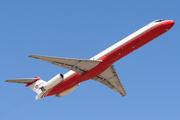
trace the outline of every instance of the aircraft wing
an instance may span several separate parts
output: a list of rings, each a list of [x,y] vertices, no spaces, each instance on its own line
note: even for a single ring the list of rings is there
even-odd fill
[[[11,79],[4,81],[7,82],[16,83],[27,84],[32,82],[38,79],[39,78],[27,78],[25,79]]]
[[[98,65],[101,61],[99,60],[93,60],[77,59],[64,58],[56,57],[43,56],[37,55],[31,55],[27,57],[30,57],[42,60],[47,62],[51,62],[50,63],[64,68],[75,71],[77,73],[82,74],[87,71],[93,68]]]
[[[127,95],[126,94],[125,90],[120,80],[114,67],[115,66],[112,66],[110,67],[102,73],[101,74],[94,78],[92,79],[99,82],[100,82],[110,88],[121,94],[123,96]]]

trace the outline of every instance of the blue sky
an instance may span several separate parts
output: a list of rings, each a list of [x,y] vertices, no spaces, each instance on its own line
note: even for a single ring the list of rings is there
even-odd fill
[[[1,57],[0,68],[0,89],[1,93],[0,112],[0,120],[10,120],[14,119],[23,120],[41,119],[46,120],[52,119],[75,120],[94,120],[98,119],[107,120],[111,119],[132,120],[150,120],[154,119],[163,120],[180,120],[180,105],[179,86],[180,82],[179,78],[180,64],[179,30],[180,26],[179,22],[180,2],[177,0],[152,0],[148,1],[140,0],[135,1],[129,0],[124,1],[116,0],[109,1],[107,0],[75,0],[63,1],[57,0],[49,1],[45,0],[41,1],[34,0],[30,1],[18,0],[0,0],[0,53]],[[171,19],[175,21],[175,25],[171,30],[134,52],[115,63],[115,67],[127,93],[127,95],[123,97],[114,91],[108,88],[102,84],[92,80],[84,82],[74,91],[68,95],[60,98],[52,97],[45,98],[35,101],[36,94],[30,89],[21,84],[13,84],[3,82],[7,79],[20,78],[33,78],[37,76],[46,81],[47,81],[59,73],[65,74],[68,70],[45,62],[27,57],[29,55],[33,54],[71,58],[88,59],[114,44],[142,27],[157,19]]]

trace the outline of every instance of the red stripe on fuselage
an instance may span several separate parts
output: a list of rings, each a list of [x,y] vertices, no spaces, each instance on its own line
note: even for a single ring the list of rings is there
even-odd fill
[[[103,56],[98,60],[102,60],[104,62],[99,63],[97,66],[86,72],[81,75],[77,73],[74,74],[68,78],[60,84],[59,84],[51,90],[49,92],[47,95],[48,96],[54,95],[60,93],[69,89],[79,83],[93,78],[97,76],[107,69],[109,67],[115,62],[132,52],[144,45],[161,35],[167,31],[174,25],[174,21],[168,20],[169,21],[165,21],[158,24],[154,27],[145,32],[133,39],[129,41],[123,45],[118,47],[118,48],[104,56]]]

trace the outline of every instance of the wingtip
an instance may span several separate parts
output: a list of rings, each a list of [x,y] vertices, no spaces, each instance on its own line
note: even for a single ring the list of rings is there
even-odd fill
[[[12,79],[9,79],[4,82],[8,82],[12,83],[12,80],[11,82]]]
[[[33,58],[37,58],[38,55],[36,55],[32,54],[34,55],[30,55],[27,57]]]
[[[32,57],[34,55],[30,55],[27,57]]]
[[[125,94],[123,95],[121,96],[123,97],[127,95]]]

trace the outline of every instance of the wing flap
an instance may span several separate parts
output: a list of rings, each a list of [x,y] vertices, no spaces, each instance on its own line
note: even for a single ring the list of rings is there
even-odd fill
[[[43,56],[37,55],[31,55],[27,57],[30,57],[42,60],[58,66],[71,70],[75,71],[76,73],[83,74],[84,72],[89,70],[93,68],[98,65],[101,61],[97,60],[93,60],[77,59],[64,58],[56,57]]]
[[[102,73],[101,74],[94,78],[92,79],[99,82],[100,82],[110,88],[121,94],[123,96],[127,95],[126,94],[126,92],[120,80],[114,67],[115,66],[112,66],[110,67]]]
[[[27,84],[32,82],[36,80],[38,80],[38,78],[29,78],[25,79],[11,79],[4,81],[7,82],[16,83]]]

